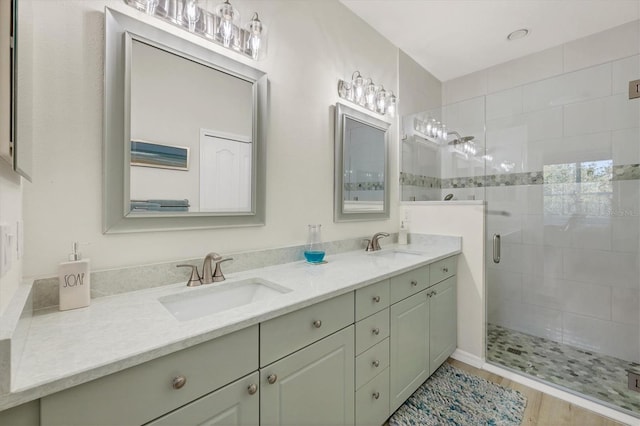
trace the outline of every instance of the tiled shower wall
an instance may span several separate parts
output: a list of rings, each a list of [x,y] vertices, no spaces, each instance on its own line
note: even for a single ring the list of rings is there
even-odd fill
[[[469,173],[468,178],[455,180],[455,185],[464,188],[442,189],[456,194],[458,199],[485,197],[487,201],[487,259],[488,322],[631,361],[640,361],[639,260],[640,196],[640,99],[628,100],[628,81],[640,78],[640,22],[636,21],[616,28],[452,81],[444,84],[445,111],[461,111],[475,104],[486,115],[486,178],[480,173]],[[491,261],[492,237],[496,232],[502,236],[502,258],[499,265]],[[452,114],[448,120],[453,123],[457,118]],[[463,176],[458,169],[454,176]]]

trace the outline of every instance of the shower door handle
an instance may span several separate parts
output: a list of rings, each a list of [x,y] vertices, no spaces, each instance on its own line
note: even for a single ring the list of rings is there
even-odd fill
[[[499,234],[494,234],[493,237],[493,260],[496,264],[500,262],[501,252],[501,238]]]

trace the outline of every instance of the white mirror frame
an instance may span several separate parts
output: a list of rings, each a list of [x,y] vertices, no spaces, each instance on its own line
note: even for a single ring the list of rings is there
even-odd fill
[[[382,220],[390,218],[389,170],[389,131],[390,123],[355,109],[349,107],[341,103],[337,103],[335,108],[334,165],[334,222]],[[344,206],[344,181],[343,177],[344,169],[344,140],[345,116],[363,124],[381,130],[384,134],[384,186],[383,207],[383,211],[345,211]]]
[[[105,7],[105,70],[103,160],[103,233],[143,232],[231,227],[258,226],[265,224],[266,196],[266,147],[267,77],[265,73],[131,17]],[[130,100],[127,95],[130,91],[126,56],[131,37],[139,39],[198,62],[253,83],[253,124],[254,158],[252,174],[252,212],[218,213],[204,212],[129,214],[129,193],[130,131]]]

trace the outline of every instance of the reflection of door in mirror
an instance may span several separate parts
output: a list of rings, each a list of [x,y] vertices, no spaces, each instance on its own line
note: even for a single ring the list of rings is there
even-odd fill
[[[200,211],[213,212],[251,212],[251,174],[252,148],[250,139],[234,135],[226,135],[203,130],[200,141],[200,164],[207,167],[200,167]]]
[[[385,132],[381,129],[362,123],[349,117],[345,117],[344,121],[343,186],[343,210],[347,212],[372,211],[384,211],[385,153]]]
[[[131,98],[131,141],[143,141],[158,147],[157,152],[144,154],[160,156],[141,167],[141,163],[132,161],[130,168],[130,196],[135,213],[176,212],[184,211],[193,212],[247,212],[252,210],[251,186],[252,174],[253,83],[198,62],[134,39],[131,47],[130,82]],[[169,148],[183,148],[187,167],[168,167],[161,165],[172,160],[162,157]]]

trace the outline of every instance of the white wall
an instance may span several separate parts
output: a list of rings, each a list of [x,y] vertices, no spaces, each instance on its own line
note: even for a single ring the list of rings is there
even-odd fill
[[[55,274],[58,262],[64,260],[70,243],[75,240],[92,244],[82,249],[96,270],[203,256],[209,251],[226,252],[305,243],[307,223],[322,223],[324,240],[351,238],[383,231],[397,231],[397,203],[392,203],[390,221],[333,224],[333,106],[337,100],[337,81],[359,70],[391,90],[397,91],[397,49],[337,1],[233,1],[246,20],[255,9],[269,29],[269,50],[267,59],[256,65],[267,73],[270,82],[267,163],[267,224],[263,227],[234,229],[107,235],[101,234],[102,150],[103,9],[105,5],[130,13],[136,13],[120,1],[34,0],[33,16],[20,24],[32,27],[34,48],[32,64],[34,97],[33,123],[35,182],[24,189],[24,213],[26,233],[24,271],[26,276],[50,276]],[[390,176],[393,182],[397,175],[397,150],[392,148]],[[392,147],[397,146],[395,123],[390,130]],[[256,64],[223,49],[217,49],[246,63]],[[396,185],[391,185],[391,201],[398,198]],[[209,45],[198,37],[190,37],[199,44]],[[210,8],[219,2],[210,1]]]
[[[451,202],[450,204],[401,204],[401,215],[409,214],[410,232],[415,233],[462,236],[462,253],[459,257],[457,274],[458,344],[458,349],[473,357],[484,358],[485,348],[485,293],[484,276],[485,272],[484,257],[484,222],[485,218],[484,205],[480,202],[469,204]]]

